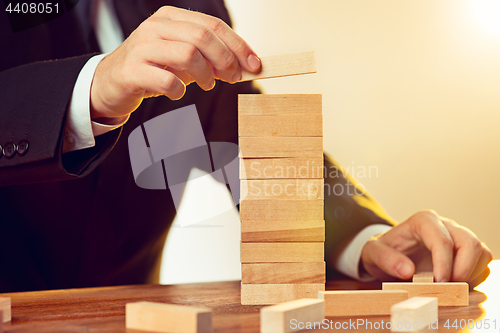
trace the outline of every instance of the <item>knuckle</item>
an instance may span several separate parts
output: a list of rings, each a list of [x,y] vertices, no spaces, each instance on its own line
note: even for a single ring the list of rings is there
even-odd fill
[[[177,79],[174,74],[170,74],[168,75],[164,75],[162,81],[162,87],[164,87],[166,93],[168,93],[174,90],[178,82],[177,83]]]
[[[186,65],[193,62],[197,57],[198,55],[198,49],[193,45],[189,44],[185,44],[182,51],[183,55],[182,60],[184,65]]]
[[[158,15],[167,16],[169,15],[173,8],[172,6],[162,6],[156,11],[154,15]]]
[[[234,69],[235,66],[236,68],[236,59],[235,55],[231,52],[227,52],[223,63],[222,63],[224,71],[225,70],[229,70]]]
[[[440,240],[439,241],[442,247],[446,248],[450,250],[452,250],[454,247],[454,243],[450,236],[444,235],[440,238]]]
[[[224,21],[218,18],[212,18],[209,25],[210,29],[216,33],[223,31],[227,26]]]
[[[195,42],[200,45],[208,45],[213,39],[214,33],[209,28],[201,26],[195,31],[193,35],[195,39]]]

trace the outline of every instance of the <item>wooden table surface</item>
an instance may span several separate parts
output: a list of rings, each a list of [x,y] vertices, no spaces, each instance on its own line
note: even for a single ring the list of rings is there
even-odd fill
[[[177,304],[210,307],[213,312],[213,332],[225,332],[229,333],[244,332],[259,332],[259,306],[240,306],[240,281],[178,285],[142,285],[96,288],[13,293],[0,295],[12,298],[12,322],[4,324],[4,332],[35,332],[39,333],[50,332],[140,332],[125,329],[124,311],[126,303],[144,300]],[[461,332],[460,323],[463,328],[466,321],[472,329],[465,329],[464,332],[500,332],[500,261],[494,261],[490,266],[492,273],[486,281],[470,294],[470,305],[466,307],[439,307],[439,329],[432,332]],[[335,322],[338,326],[355,322],[361,325],[355,327],[357,331],[364,332],[381,331],[376,328],[389,320],[389,316],[367,316],[359,317],[327,318],[334,321],[330,324],[335,330]],[[347,289],[381,289],[381,283],[361,283],[349,280],[327,282],[326,290]],[[485,323],[490,324],[490,329],[484,330]],[[328,330],[322,329],[310,332],[323,332]],[[445,327],[448,318],[450,328]],[[482,324],[482,329],[477,328]]]

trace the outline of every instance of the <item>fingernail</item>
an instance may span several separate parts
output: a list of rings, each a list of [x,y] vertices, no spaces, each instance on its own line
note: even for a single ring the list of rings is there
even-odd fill
[[[256,70],[260,68],[261,64],[261,62],[259,58],[252,54],[250,54],[247,60],[248,65],[250,68],[250,69],[255,71]]]
[[[236,82],[240,81],[241,77],[241,72],[238,70],[234,72],[232,78],[232,82]]]
[[[401,278],[405,279],[410,275],[411,271],[411,266],[403,261],[396,266],[396,272],[399,276]]]

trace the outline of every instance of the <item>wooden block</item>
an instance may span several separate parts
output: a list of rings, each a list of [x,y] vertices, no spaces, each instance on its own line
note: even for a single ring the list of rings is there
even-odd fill
[[[287,284],[310,283],[325,283],[326,270],[325,266],[325,262],[316,262],[310,263],[306,262],[302,263],[264,263],[242,264],[242,283],[247,284]]]
[[[437,283],[425,283],[393,282],[386,282],[382,284],[382,290],[405,290],[409,292],[409,297],[438,297],[438,306],[467,306],[469,303],[469,287],[467,283],[463,282]]]
[[[323,125],[322,120],[323,118],[321,114],[299,114],[297,115],[279,115],[275,116],[245,115],[240,115],[238,123],[239,129],[239,136],[244,137],[321,137],[323,134]]]
[[[412,281],[418,283],[433,283],[434,281],[434,279],[433,272],[422,272],[418,273],[415,273]]]
[[[303,53],[298,53],[261,57],[261,70],[258,74],[245,71],[242,71],[242,77],[240,82],[261,79],[313,73],[316,73],[316,69],[314,52],[301,52]]]
[[[272,179],[270,180],[241,180],[240,195],[241,200],[316,200],[324,198],[324,179]]]
[[[391,307],[391,332],[416,332],[429,326],[429,324],[438,321],[438,299],[435,297],[414,297],[396,304]]]
[[[324,242],[306,243],[305,242],[299,243],[284,242],[282,243],[241,243],[241,263],[267,263],[290,262],[324,262]]]
[[[243,200],[240,203],[240,219],[243,221],[299,221],[324,220],[324,200]]]
[[[321,158],[323,155],[323,137],[239,137],[240,156],[244,158],[259,158],[268,157],[272,158],[279,157],[303,157]]]
[[[151,302],[126,303],[126,328],[133,329],[156,332],[187,333],[208,333],[212,332],[212,317],[211,310],[206,308],[193,307]]]
[[[292,115],[311,114],[322,115],[322,94],[240,94],[238,97],[238,115],[263,115],[267,116],[278,115]]]
[[[320,299],[324,299],[325,303],[325,316],[353,316],[376,315],[389,315],[390,313],[391,306],[409,298],[409,293],[405,291],[365,290],[344,290],[342,291],[329,291],[319,292],[318,297]]]
[[[324,242],[325,238],[325,224],[323,220],[301,221],[247,221],[243,220],[241,223],[241,241],[244,242]]]
[[[300,328],[296,327],[298,323],[310,323],[319,322],[321,323],[324,318],[324,301],[317,299],[309,299],[306,298],[261,308],[260,313],[261,333],[286,333],[300,331]]]
[[[7,297],[0,297],[0,311],[2,311],[3,315],[1,318],[2,318],[1,322],[6,322],[11,321],[11,298]]]
[[[312,298],[317,297],[319,291],[324,291],[326,285],[322,283],[320,284],[241,284],[241,305],[261,305],[282,303],[303,298]]]
[[[324,179],[324,174],[323,170],[324,166],[323,157],[318,158],[266,158],[260,159],[258,158],[240,159],[240,179],[293,179],[297,178],[304,179]]]

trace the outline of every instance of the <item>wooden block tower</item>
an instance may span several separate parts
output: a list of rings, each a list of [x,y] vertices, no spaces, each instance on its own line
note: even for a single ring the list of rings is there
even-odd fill
[[[242,273],[241,304],[275,304],[302,298],[318,298],[318,292],[325,289],[324,239],[325,233],[324,219],[322,95],[300,95],[239,95],[239,130],[241,197],[240,205],[241,231],[241,251]]]

